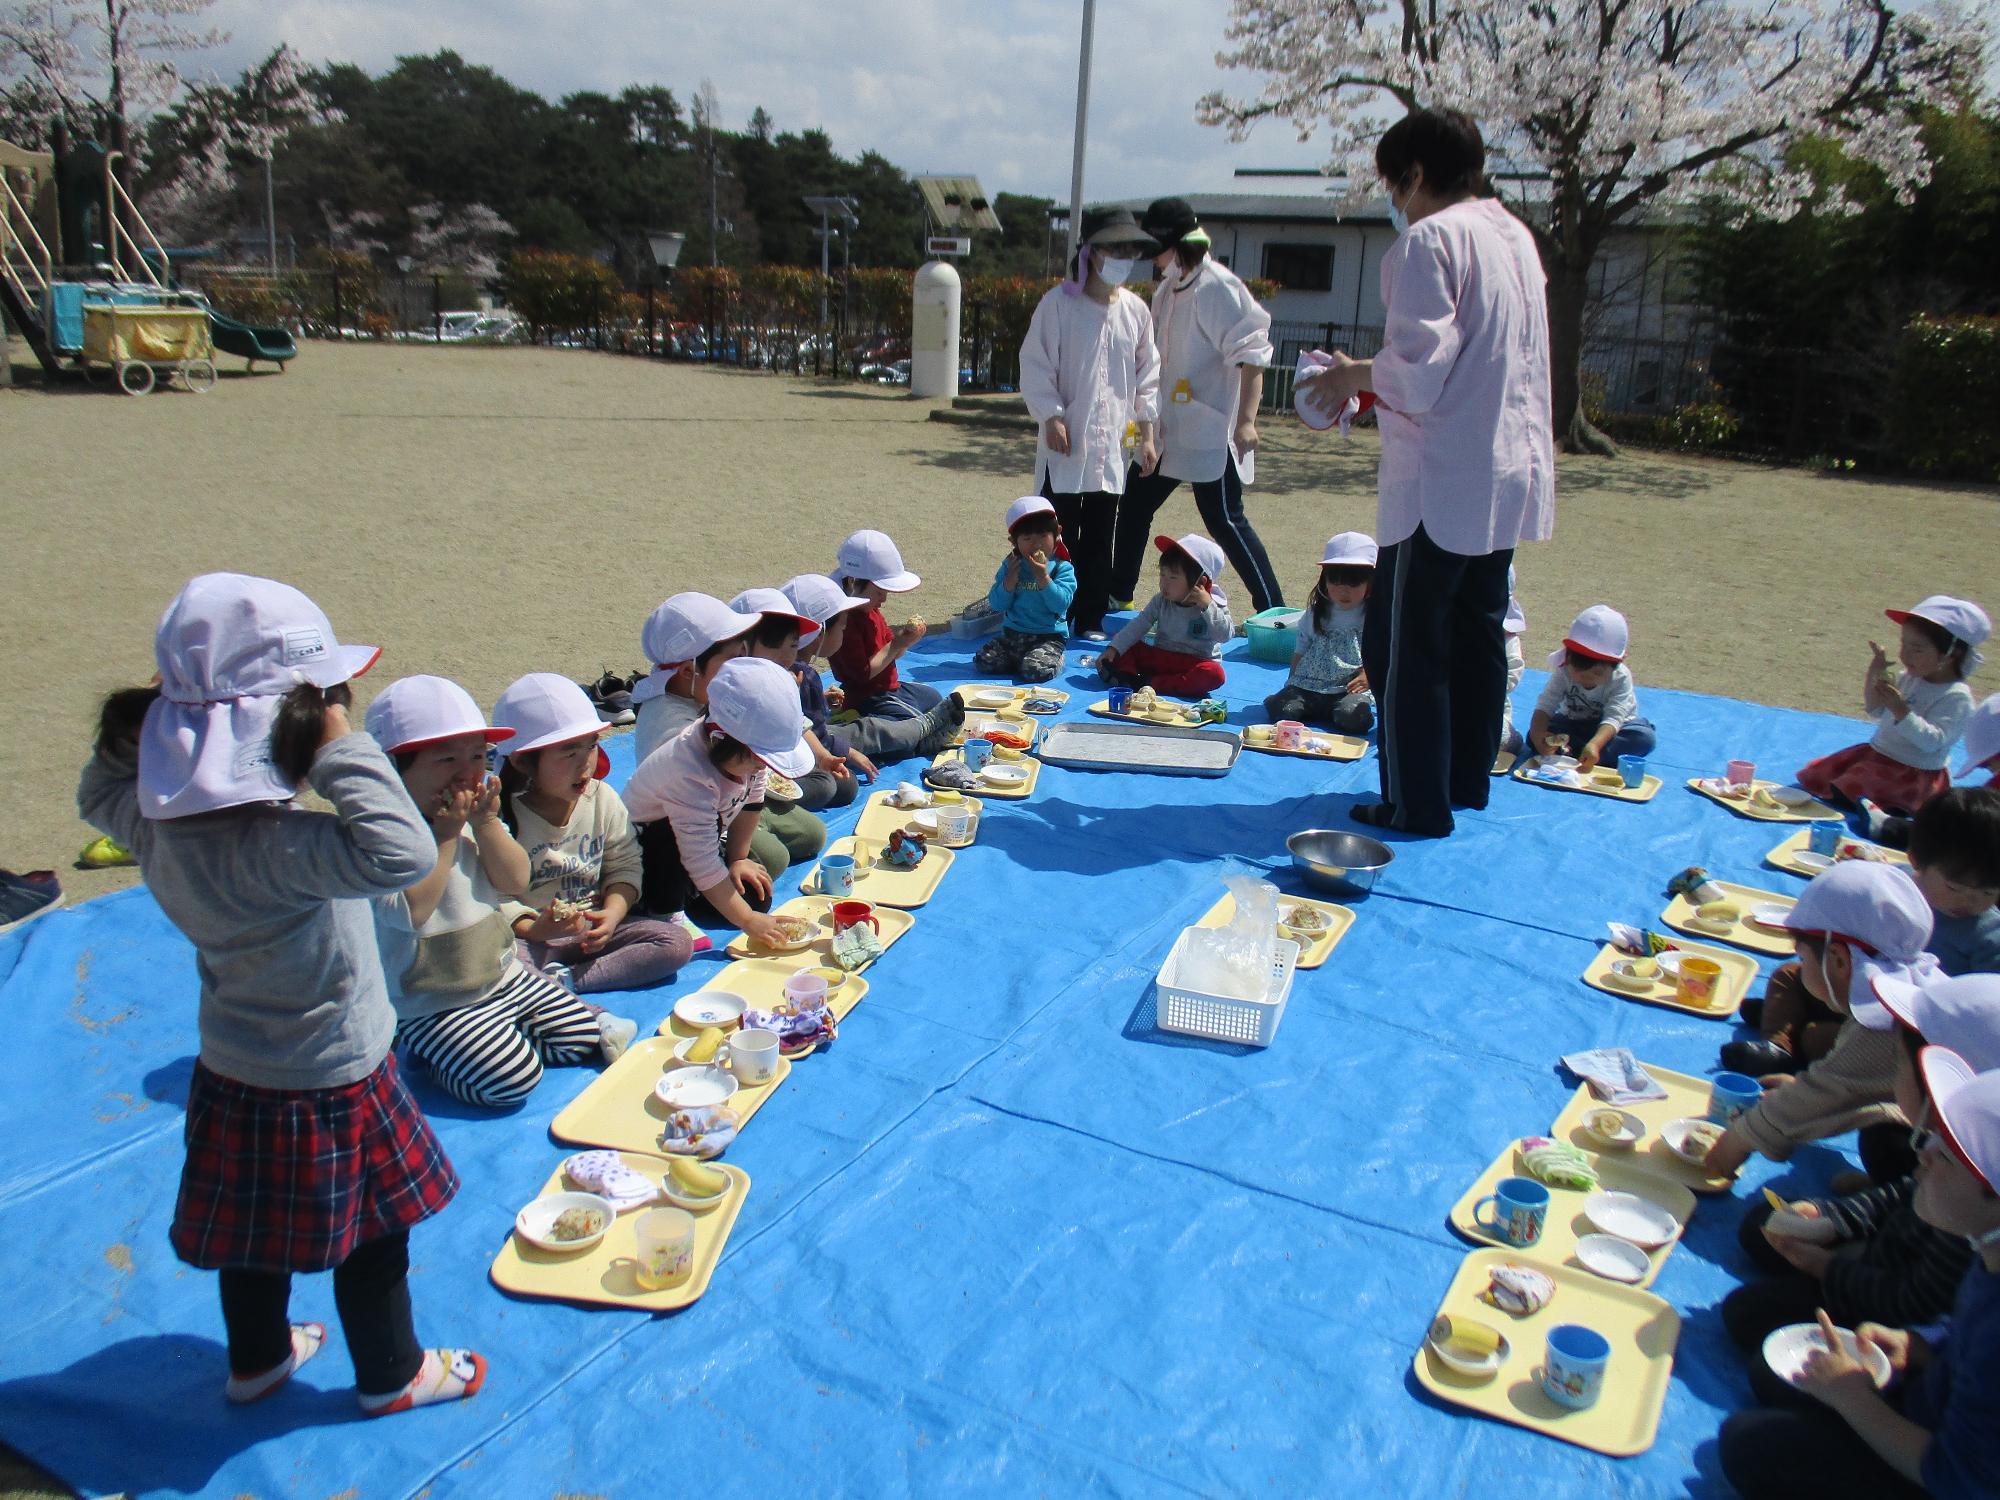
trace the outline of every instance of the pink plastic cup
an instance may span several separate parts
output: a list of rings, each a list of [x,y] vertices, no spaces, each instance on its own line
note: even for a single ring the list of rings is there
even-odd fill
[[[1752,784],[1755,774],[1755,763],[1750,760],[1729,760],[1726,767],[1726,779],[1729,784],[1746,786]]]

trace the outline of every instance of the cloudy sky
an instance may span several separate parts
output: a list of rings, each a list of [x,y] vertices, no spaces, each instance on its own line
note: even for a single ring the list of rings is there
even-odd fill
[[[284,40],[310,61],[343,60],[380,72],[399,55],[450,49],[550,98],[585,88],[615,93],[630,82],[665,85],[687,101],[705,77],[715,83],[725,124],[740,129],[758,104],[785,130],[824,127],[845,156],[873,148],[910,172],[971,172],[987,188],[1068,197],[1082,0],[462,0],[219,0],[210,15],[232,38],[190,66],[231,76]],[[1243,146],[1193,120],[1194,101],[1213,86],[1252,94],[1259,80],[1217,68],[1228,0],[1098,0],[1085,189],[1090,199],[1220,190],[1308,191],[1310,183],[1233,183],[1236,167],[1318,167],[1322,154],[1283,128],[1262,127]]]

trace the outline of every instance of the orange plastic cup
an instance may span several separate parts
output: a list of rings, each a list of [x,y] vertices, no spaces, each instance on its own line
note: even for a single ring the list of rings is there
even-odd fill
[[[1680,960],[1677,984],[1677,996],[1682,1003],[1691,1007],[1708,1008],[1714,1005],[1720,990],[1722,967],[1717,961],[1693,955],[1684,955]]]

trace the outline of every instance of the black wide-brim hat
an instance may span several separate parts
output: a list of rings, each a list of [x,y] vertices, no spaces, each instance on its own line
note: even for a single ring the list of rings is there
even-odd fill
[[[1158,254],[1160,248],[1154,238],[1145,231],[1130,210],[1122,207],[1086,211],[1082,218],[1080,242],[1088,246],[1130,245],[1147,247],[1146,254]]]
[[[1165,248],[1171,248],[1192,232],[1200,227],[1198,219],[1190,204],[1183,198],[1163,198],[1152,202],[1140,220],[1144,234]]]

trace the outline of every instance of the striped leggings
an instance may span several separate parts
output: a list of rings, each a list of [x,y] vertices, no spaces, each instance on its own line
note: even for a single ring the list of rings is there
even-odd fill
[[[541,1080],[544,1066],[584,1063],[600,1053],[600,1033],[596,1014],[561,985],[535,971],[520,966],[495,992],[471,1004],[398,1023],[396,1038],[454,1098],[474,1106],[506,1108],[520,1104]]]

